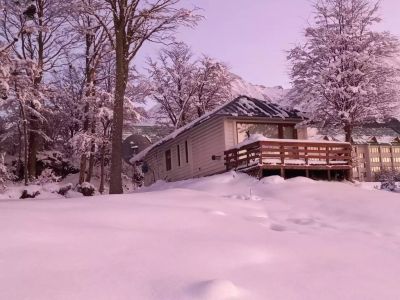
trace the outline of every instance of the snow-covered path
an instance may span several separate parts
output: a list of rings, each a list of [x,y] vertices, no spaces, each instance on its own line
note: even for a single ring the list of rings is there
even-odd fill
[[[344,299],[359,300],[376,299],[400,299],[400,194],[367,190],[340,183],[320,183],[301,178],[283,182],[279,177],[267,178],[260,182],[246,176],[231,173],[202,179],[170,184],[160,183],[139,193],[121,196],[109,196],[77,199],[37,200],[24,201],[18,200],[0,201],[0,299],[30,299],[39,300],[78,299],[193,300]]]

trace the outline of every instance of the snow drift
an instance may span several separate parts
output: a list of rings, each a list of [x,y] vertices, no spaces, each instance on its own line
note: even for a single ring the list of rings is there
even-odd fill
[[[315,182],[303,177],[285,181],[279,177],[270,177],[259,181],[242,174],[228,173],[222,175],[174,183],[159,182],[139,192],[121,196],[101,196],[89,198],[60,199],[0,200],[0,299],[86,299],[194,300],[341,299],[400,299],[398,280],[400,276],[400,196],[395,193],[366,190],[349,184],[339,183]]]

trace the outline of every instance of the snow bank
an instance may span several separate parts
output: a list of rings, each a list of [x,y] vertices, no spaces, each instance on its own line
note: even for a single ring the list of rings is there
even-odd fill
[[[134,194],[71,199],[31,200],[0,200],[0,299],[105,300],[134,299],[147,300],[228,300],[304,299],[313,300],[350,299],[354,300],[377,299],[394,300],[400,299],[398,280],[400,276],[400,198],[398,194],[364,189],[350,184],[321,182],[299,179],[285,181],[278,177],[258,181],[245,175],[233,173],[174,183],[159,182]]]

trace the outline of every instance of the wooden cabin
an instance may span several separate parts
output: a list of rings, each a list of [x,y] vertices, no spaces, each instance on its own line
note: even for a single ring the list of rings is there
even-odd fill
[[[307,128],[298,125],[305,120],[301,113],[296,110],[283,108],[277,104],[244,96],[241,96],[225,104],[184,127],[177,130],[151,146],[134,157],[131,161],[142,163],[146,187],[158,180],[176,181],[212,175],[232,170],[244,172],[259,177],[278,174],[285,177],[302,176],[330,179],[345,177],[351,168],[351,145],[347,143],[307,140]],[[251,140],[256,135],[263,137],[259,140]]]

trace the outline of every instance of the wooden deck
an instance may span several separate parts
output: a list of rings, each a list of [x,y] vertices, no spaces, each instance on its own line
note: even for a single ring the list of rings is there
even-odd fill
[[[352,167],[351,145],[347,143],[319,141],[293,140],[272,140],[270,141],[261,141],[246,145],[240,148],[225,151],[225,164],[227,170],[235,170],[248,173],[256,176],[261,177],[270,171],[271,175],[276,172],[283,177],[287,177],[288,171],[304,171],[304,176],[311,177],[310,174],[323,171],[326,179],[330,180],[336,178],[332,176],[339,173],[346,174],[343,176],[349,179]]]

